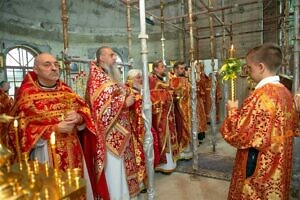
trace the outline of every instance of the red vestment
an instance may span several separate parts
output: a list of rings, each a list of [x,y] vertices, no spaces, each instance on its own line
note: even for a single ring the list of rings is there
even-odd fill
[[[173,91],[174,99],[174,109],[176,124],[177,138],[180,150],[180,153],[191,141],[191,107],[190,102],[191,104],[190,97],[191,85],[186,77],[180,77],[172,76],[169,82],[170,83],[170,87]]]
[[[97,66],[92,63],[90,68],[90,72],[87,84],[87,97],[92,111],[92,115],[95,120],[97,133],[101,137],[106,139],[106,148],[110,150],[117,158],[123,158],[124,162],[129,193],[131,197],[136,195],[140,192],[137,177],[137,170],[135,161],[134,150],[131,134],[131,130],[129,120],[129,111],[124,104],[127,95],[126,90],[114,81],[104,72],[102,68]],[[98,152],[100,153],[105,155],[105,152]]]
[[[128,85],[127,86],[135,96],[136,101],[135,102],[129,109],[130,113],[130,122],[132,127],[132,131],[134,139],[135,152],[136,158],[136,162],[138,166],[141,165],[141,168],[139,174],[139,181],[140,181],[142,177],[146,177],[146,173],[145,162],[145,157],[143,147],[145,133],[144,120],[142,116],[142,97],[139,91],[134,89]],[[158,136],[155,130],[156,129],[151,128],[151,131],[153,138],[154,162],[154,167],[158,165],[159,163],[159,151]]]
[[[197,80],[196,82],[196,86],[197,90],[196,89],[197,106],[197,110],[196,108],[198,119],[198,126],[199,124],[198,132],[205,132],[207,129],[207,117],[205,108],[204,103],[206,99],[206,95],[205,82],[201,80]]]
[[[7,95],[4,91],[0,89],[0,115],[2,114],[6,114],[8,115],[13,105],[13,99]],[[0,122],[0,137],[3,143],[5,144],[6,142],[5,136],[7,135],[5,132],[6,127],[7,129],[7,124],[3,122],[4,123]]]
[[[211,102],[211,98],[210,94],[211,88],[211,81],[209,77],[203,72],[200,72],[199,75],[199,83],[200,91],[204,94],[204,98],[202,98],[205,110],[206,118],[207,123],[209,121],[210,121]]]
[[[174,161],[178,160],[179,152],[179,148],[177,138],[177,134],[175,121],[174,110],[173,98],[171,92],[169,89],[169,85],[163,82],[156,77],[156,75],[152,75],[149,77],[150,95],[152,103],[152,126],[158,134],[158,140],[160,156],[160,163],[167,163],[166,157],[166,153],[170,153],[170,149],[171,149]],[[169,142],[167,141],[169,137],[171,142],[169,147]]]
[[[59,133],[57,126],[63,119],[66,112],[73,110],[80,114],[84,119],[86,128],[80,133],[80,137],[85,138],[87,137],[94,138],[96,133],[95,128],[88,105],[64,83],[59,80],[58,79],[56,88],[49,90],[41,88],[37,82],[37,75],[33,72],[29,72],[25,77],[22,83],[17,96],[16,103],[13,109],[13,116],[21,116],[19,135],[21,150],[23,152],[29,152],[32,150],[39,139],[49,140],[52,132],[55,132],[56,150],[56,155],[58,162],[58,167],[63,170],[70,168],[78,168],[83,169],[83,161],[84,157],[80,142],[77,133],[77,129],[73,129],[72,133]],[[95,194],[95,189],[96,185],[94,180],[95,176],[91,166],[89,166],[89,160],[97,160],[97,162],[102,163],[104,158],[103,157],[86,158],[86,161],[89,172],[90,179]],[[103,185],[96,187],[101,187],[101,191],[107,192],[105,180],[105,176],[102,176]],[[11,129],[10,134],[13,142],[15,140],[13,127]],[[48,141],[48,152],[51,152],[50,144]],[[49,157],[53,165],[51,154]],[[103,151],[100,147],[96,150]],[[95,148],[92,144],[89,148]]]
[[[132,136],[135,154],[135,158],[137,167],[138,175],[138,179],[139,183],[146,183],[146,179],[147,175],[146,173],[145,156],[143,148],[144,139],[145,135],[144,121],[142,115],[142,97],[139,91],[138,91],[134,89],[128,85],[126,85],[130,91],[130,93],[135,95],[135,103],[131,106],[129,108],[129,120],[130,120]]]
[[[252,94],[246,99],[240,110],[234,109],[230,110],[228,116],[225,120],[221,128],[221,132],[225,140],[232,145],[237,148],[237,151],[229,193],[228,199],[233,200],[249,199],[253,200],[264,199],[275,199],[288,200],[291,175],[291,170],[293,147],[294,135],[296,124],[296,118],[297,118],[291,93],[281,84],[269,83],[254,90]],[[246,167],[249,148],[254,148],[258,150],[257,162],[254,173],[246,179]]]

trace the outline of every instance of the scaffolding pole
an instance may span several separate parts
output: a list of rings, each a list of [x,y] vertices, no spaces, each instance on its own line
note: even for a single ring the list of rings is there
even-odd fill
[[[70,63],[66,58],[68,54],[68,22],[67,7],[66,0],[61,0],[61,10],[62,15],[61,17],[63,29],[63,42],[64,46],[62,54],[62,58],[65,66],[64,71],[65,73],[64,80],[67,85],[70,85]]]
[[[297,91],[299,86],[299,54],[300,48],[299,50],[300,42],[299,44],[300,39],[299,32],[299,12],[300,4],[299,0],[295,0],[295,9],[294,18],[295,24],[294,31],[295,29],[294,47],[294,75],[293,88],[293,92],[295,95]],[[299,195],[300,197],[300,194]]]
[[[282,34],[282,42],[283,60],[281,71],[284,74],[290,75],[291,73],[291,71],[289,65],[290,56],[289,41],[289,0],[285,0],[282,4],[283,4],[283,8],[284,10],[282,11],[283,17],[282,30],[281,28]]]
[[[253,4],[261,3],[261,0],[257,0],[253,1],[245,3],[236,4],[228,6],[222,7],[223,8],[211,9],[207,10],[193,13],[191,13],[192,16],[196,16],[198,15],[211,13],[224,10],[230,9],[240,6],[252,5]],[[189,14],[186,14],[182,15],[173,17],[165,18],[166,23],[168,21],[179,19],[181,18],[185,18],[189,17]]]
[[[194,58],[194,42],[193,31],[192,10],[192,0],[188,0],[188,11],[189,19],[188,23],[189,27],[190,43],[190,50],[189,52],[190,56],[191,74],[191,102],[192,118],[191,122],[192,132],[192,137],[193,157],[193,170],[198,170],[198,141],[197,137],[198,131],[198,120],[196,110],[197,106],[196,89],[196,74]]]
[[[152,104],[150,98],[149,82],[148,73],[148,62],[147,53],[148,55],[147,42],[148,36],[146,32],[145,9],[145,0],[139,0],[140,27],[140,31],[139,38],[141,42],[141,55],[143,67],[142,69],[143,79],[143,91],[142,89],[143,104],[142,115],[144,119],[145,131],[145,135],[143,148],[145,153],[146,167],[148,178],[148,189],[147,187],[148,200],[152,200],[155,198],[154,183],[154,160],[153,141],[153,137],[151,132],[152,120]]]
[[[128,62],[131,62],[132,58],[132,35],[131,18],[131,11],[130,0],[127,0],[126,9],[127,7],[127,32],[128,36],[127,34],[128,42]]]
[[[165,44],[164,29],[164,5],[163,0],[160,0],[160,10],[161,16],[160,20],[161,26],[161,41],[162,57],[163,62],[166,66],[165,51]]]
[[[215,41],[213,25],[213,20],[212,15],[211,13],[209,18],[210,30],[210,36],[211,34],[210,40],[211,60],[212,73],[211,78],[211,101],[212,103],[210,115],[211,128],[211,132],[212,136],[211,139],[213,148],[213,152],[215,152],[216,148],[216,134],[217,130],[216,125],[216,72],[214,68],[215,64],[214,60],[215,58]],[[211,0],[209,0],[208,3],[209,8],[211,8]]]

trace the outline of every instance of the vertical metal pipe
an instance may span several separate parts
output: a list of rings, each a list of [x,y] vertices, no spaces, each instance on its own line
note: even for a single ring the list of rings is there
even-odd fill
[[[128,62],[130,62],[132,58],[132,35],[131,20],[131,11],[130,0],[127,0],[126,4],[127,8],[127,31],[128,37],[127,35],[128,39]]]
[[[299,19],[300,4],[300,0],[295,0],[294,11],[294,60],[293,79],[293,94],[295,94],[300,91],[299,90],[299,58],[300,54],[299,53],[300,49],[300,45],[299,40],[300,42],[299,27],[299,23],[300,17]],[[299,174],[300,176],[299,167],[299,157],[297,154],[300,147],[300,140],[297,136],[295,139],[294,146],[294,152],[293,161],[294,159],[293,165],[295,169],[294,169],[292,173],[292,177],[299,177],[294,181],[298,184],[294,187],[297,187],[298,191],[298,200],[300,197],[300,191],[299,187],[300,183],[300,179]]]
[[[215,39],[214,35],[213,22],[212,14],[208,14],[210,15],[209,19],[210,29],[210,35],[211,35],[210,39],[211,57],[212,76],[211,77],[211,99],[212,105],[210,115],[211,129],[212,137],[211,137],[213,148],[213,152],[215,152],[216,146],[216,130],[217,132],[216,125],[216,71],[214,70],[215,62],[214,64],[215,54]],[[211,0],[208,1],[208,6],[211,10],[212,7],[211,4]]]
[[[67,9],[66,0],[61,0],[61,5],[62,17],[61,15],[63,30],[63,42],[64,46],[63,55],[62,59],[63,59],[65,66],[65,75],[64,80],[69,86],[70,84],[70,68],[69,64],[70,64],[66,59],[68,52],[68,22]]]
[[[199,30],[196,30],[196,56],[197,64],[199,62],[200,58],[200,52],[198,51],[200,51],[199,47],[200,49],[199,44]]]
[[[290,57],[289,44],[289,0],[285,0],[284,3],[283,18],[283,22],[282,27],[283,25],[282,34],[282,38],[283,56],[283,73],[286,74],[290,75],[289,62]]]
[[[190,47],[189,54],[190,62],[193,62],[194,60],[194,44],[193,29],[192,12],[192,1],[190,0],[188,0],[188,15],[189,23],[188,21],[189,29],[190,43]]]
[[[191,73],[191,100],[192,120],[192,137],[193,157],[193,168],[194,170],[198,170],[198,141],[197,137],[198,127],[198,121],[196,111],[197,106],[196,89],[196,74],[194,58],[194,45],[193,30],[192,11],[192,0],[188,0],[188,7],[189,25],[190,45],[190,52],[189,50],[190,55]]]
[[[261,23],[259,27],[260,29],[258,30],[264,30],[264,19],[265,21],[264,16],[264,9],[261,9],[261,14],[260,12],[261,16],[261,20],[260,23]],[[260,35],[260,43],[262,44],[264,41],[264,36],[263,31]],[[261,1],[261,5],[258,5],[258,6],[263,8],[264,7],[264,3],[265,2]]]
[[[150,98],[149,82],[148,73],[148,64],[147,53],[148,55],[147,42],[148,36],[146,33],[145,9],[145,0],[139,0],[140,27],[140,31],[139,38],[141,42],[141,55],[143,67],[142,69],[143,77],[143,88],[142,92],[143,100],[143,105],[142,114],[144,119],[145,129],[145,135],[143,148],[145,153],[146,161],[146,168],[148,176],[148,189],[147,187],[148,199],[150,200],[154,199],[155,195],[154,186],[154,160],[153,141],[153,137],[151,132],[152,120],[152,104]]]
[[[222,60],[221,64],[225,60],[227,55],[225,54],[227,53],[226,48],[226,38],[225,21],[225,12],[226,11],[222,10],[222,19],[224,23],[223,24],[223,28],[222,45]],[[227,111],[226,108],[225,104],[228,100],[229,99],[229,95],[228,90],[229,92],[229,86],[228,81],[224,81],[223,93],[224,95],[224,101],[223,112],[225,117]],[[222,0],[222,7],[224,7],[224,0]]]
[[[299,49],[300,44],[299,41],[300,41],[299,30],[299,12],[300,4],[299,0],[295,0],[295,4],[294,21],[295,21],[294,28],[295,32],[294,49],[294,73],[293,92],[295,95],[297,91],[299,86],[299,54],[300,48]]]
[[[162,55],[162,59],[164,63],[165,64],[166,64],[165,55],[165,45],[164,40],[165,42],[164,31],[164,5],[163,0],[160,0],[160,11],[161,17],[160,22],[161,20],[161,41]]]
[[[62,18],[61,16],[63,28],[63,37],[64,49],[65,51],[68,47],[68,22],[67,9],[66,0],[61,0]]]
[[[184,16],[181,20],[182,28],[182,43],[183,51],[182,56],[183,54],[183,59],[186,63],[187,62],[186,53],[186,40],[185,33],[186,35],[185,31],[186,33],[185,24],[185,18]],[[181,14],[184,15],[185,13],[185,0],[181,0]]]

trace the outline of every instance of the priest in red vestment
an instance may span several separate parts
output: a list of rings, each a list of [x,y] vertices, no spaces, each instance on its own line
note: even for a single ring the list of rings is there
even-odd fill
[[[179,146],[180,155],[180,159],[187,159],[185,160],[191,159],[193,155],[191,145],[192,136],[191,129],[191,85],[187,77],[185,77],[185,66],[184,62],[178,61],[173,66],[174,75],[170,77],[169,81],[171,90],[173,90],[173,97],[175,118],[176,124],[177,138]]]
[[[98,157],[89,154],[86,163],[80,142],[79,137],[92,139],[96,138],[96,131],[94,123],[91,118],[90,110],[87,104],[65,84],[59,78],[59,64],[55,57],[47,53],[43,53],[38,55],[35,59],[33,71],[27,73],[21,85],[12,111],[12,115],[20,117],[19,122],[19,127],[20,151],[29,154],[31,159],[36,158],[41,162],[49,162],[53,167],[53,157],[50,155],[56,155],[57,167],[62,170],[77,168],[82,170],[87,181],[87,198],[93,198],[93,192],[97,196],[101,195],[102,198],[107,199],[108,193],[104,175],[102,177],[101,184],[95,180],[96,175],[93,170],[94,167],[89,164],[88,160],[95,160],[98,164],[103,166],[104,157],[100,153]],[[105,144],[98,142],[98,146],[93,146],[93,141],[90,141],[90,148],[94,148],[94,152],[103,152],[102,146]],[[55,152],[52,152],[49,141],[51,134],[55,134],[55,141],[56,147]],[[11,141],[15,141],[14,130],[10,131]]]
[[[176,129],[174,111],[174,107],[172,93],[168,84],[164,80],[166,73],[166,68],[162,60],[158,60],[153,63],[153,72],[149,77],[149,81],[150,95],[152,103],[152,126],[158,134],[158,139],[160,160],[160,164],[154,170],[168,173],[173,172],[176,168],[176,162],[179,156],[179,148],[177,140],[177,133]]]
[[[246,199],[255,200],[259,199],[263,200],[272,199],[289,200],[292,158],[294,137],[297,118],[292,95],[285,86],[279,82],[279,77],[275,75],[281,66],[282,56],[280,47],[275,44],[263,44],[249,51],[246,58],[249,74],[254,82],[258,83],[254,90],[238,110],[238,101],[228,101],[227,107],[228,111],[228,115],[221,128],[221,132],[225,140],[230,144],[237,148],[237,152],[228,197],[231,200],[237,200]]]
[[[129,119],[129,107],[135,103],[134,95],[128,93],[124,85],[121,83],[119,70],[116,65],[116,55],[110,47],[105,46],[99,48],[96,53],[97,63],[92,62],[90,68],[90,72],[87,84],[87,100],[90,105],[92,111],[92,115],[95,121],[97,133],[98,134],[105,138],[106,142],[105,152],[102,152],[106,159],[103,165],[98,167],[104,167],[105,173],[110,196],[111,199],[127,199],[135,197],[140,191],[137,176],[137,170],[134,151],[133,140]]]
[[[203,63],[197,63],[196,66],[196,89],[197,107],[198,125],[199,125],[198,130],[198,140],[201,142],[205,137],[205,131],[207,131],[207,113],[205,108],[205,104],[207,96],[207,90],[206,90],[208,82],[207,83],[208,80],[204,72],[204,67]],[[210,97],[210,93],[208,96]]]
[[[142,71],[138,69],[132,69],[128,71],[126,85],[130,92],[135,95],[135,103],[129,107],[130,116],[129,120],[131,125],[135,154],[135,158],[137,166],[138,174],[138,180],[140,185],[141,191],[145,191],[147,184],[146,164],[145,155],[143,148],[144,143],[145,131],[144,120],[142,114],[142,96],[141,92],[142,86]],[[159,159],[158,143],[157,134],[153,129],[151,130],[153,137],[154,163],[154,167],[159,163]]]

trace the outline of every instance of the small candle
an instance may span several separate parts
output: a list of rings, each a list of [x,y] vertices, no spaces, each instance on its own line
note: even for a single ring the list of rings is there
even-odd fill
[[[14,126],[13,124],[14,128],[18,128],[18,122],[16,118],[14,121]]]
[[[54,169],[58,169],[58,164],[56,154],[55,138],[55,132],[52,132],[50,136],[50,141],[52,153]]]
[[[50,136],[50,143],[51,145],[55,145],[55,132],[52,132]]]
[[[230,49],[229,52],[230,58],[234,58],[235,48],[234,50],[234,45],[232,44]]]
[[[18,121],[19,120],[15,119],[13,125],[15,132],[15,136],[16,146],[17,154],[18,162],[21,163],[21,154],[20,150],[21,152],[19,141],[18,125]]]

